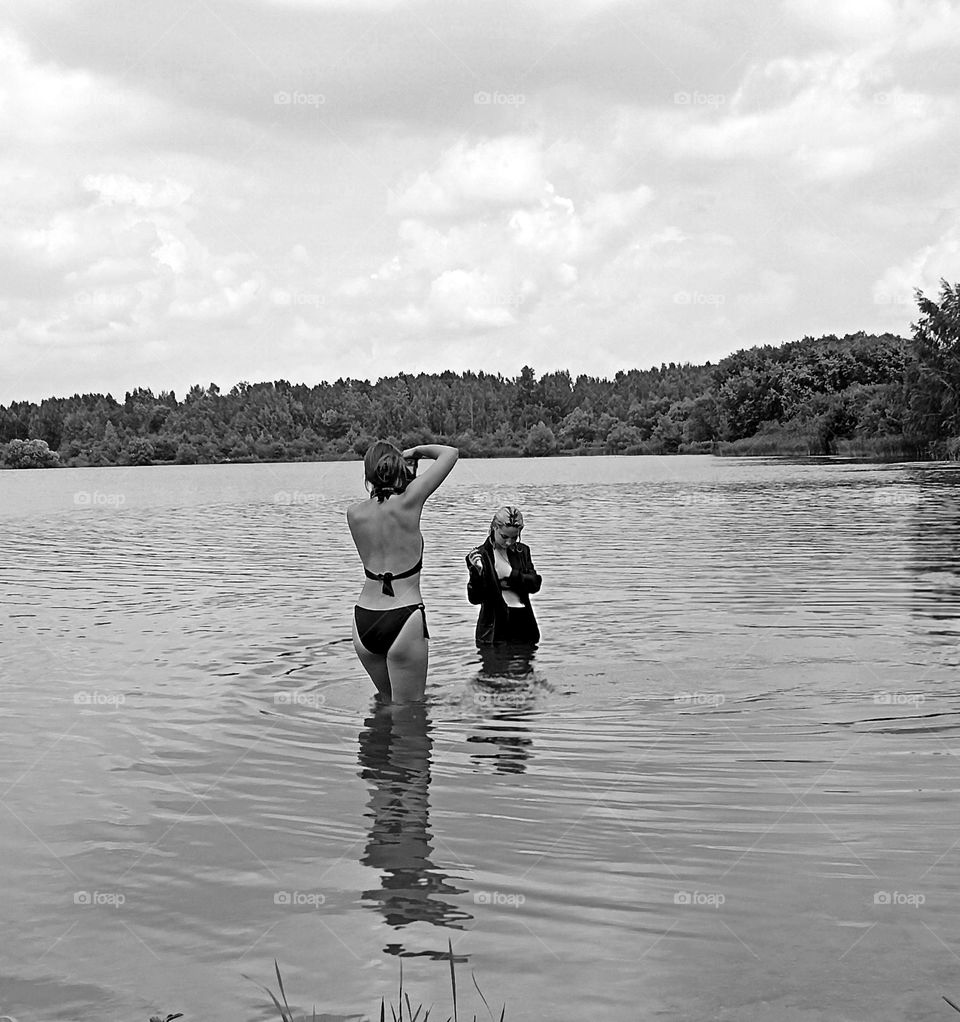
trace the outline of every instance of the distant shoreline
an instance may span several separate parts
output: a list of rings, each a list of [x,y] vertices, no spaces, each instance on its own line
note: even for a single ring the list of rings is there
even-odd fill
[[[514,460],[535,458],[539,460],[567,459],[573,457],[650,457],[707,456],[718,458],[780,458],[799,461],[814,458],[822,460],[845,460],[879,462],[952,462],[960,459],[944,451],[937,452],[923,451],[906,443],[900,446],[890,443],[878,446],[849,443],[838,444],[838,450],[826,452],[790,445],[779,445],[765,441],[761,436],[741,441],[718,441],[711,444],[681,445],[686,448],[670,451],[651,449],[612,453],[607,451],[586,449],[563,451],[542,455],[530,455],[520,451],[499,453],[495,455],[462,454],[463,460]],[[328,456],[279,459],[262,458],[226,459],[187,462],[174,460],[156,461],[135,465],[125,462],[93,465],[71,464],[60,462],[44,465],[16,466],[0,464],[0,471],[16,471],[38,469],[164,467],[271,464],[308,464],[355,463],[363,459],[358,455],[332,455]]]

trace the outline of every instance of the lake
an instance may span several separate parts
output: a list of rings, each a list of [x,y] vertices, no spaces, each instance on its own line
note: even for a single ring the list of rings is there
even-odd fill
[[[450,1013],[448,940],[456,953],[461,1017],[488,1017],[469,979],[472,971],[495,1013],[514,1019],[941,1020],[953,1014],[940,995],[960,999],[957,664],[960,633],[960,473],[955,465],[721,459],[690,457],[464,460],[426,507],[423,588],[432,640],[427,708],[390,718],[373,713],[372,688],[350,644],[350,618],[363,574],[343,520],[346,505],[363,497],[361,463],[194,466],[0,473],[0,593],[0,848],[3,870],[0,1012],[26,1019],[142,1019],[163,1011],[212,1022],[277,1018],[259,984],[275,987],[274,958],[296,1012],[372,1019],[399,980],[441,1020]],[[477,611],[466,602],[464,553],[484,538],[493,509],[516,502],[544,589],[533,599],[544,639],[532,660],[482,659],[472,640]]]

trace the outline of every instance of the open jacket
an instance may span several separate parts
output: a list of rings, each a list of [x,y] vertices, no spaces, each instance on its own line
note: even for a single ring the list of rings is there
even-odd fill
[[[513,626],[508,625],[508,609],[502,595],[500,581],[496,573],[492,540],[488,538],[477,550],[483,561],[482,573],[469,565],[469,554],[467,560],[469,571],[467,594],[469,602],[481,607],[476,630],[476,640],[478,644],[506,641],[538,642],[540,636],[529,598],[530,594],[539,592],[543,580],[535,570],[529,547],[519,542],[505,552],[512,569],[508,580],[510,588],[519,596],[526,613],[518,614],[515,610]],[[521,618],[521,633],[517,632],[516,618]]]

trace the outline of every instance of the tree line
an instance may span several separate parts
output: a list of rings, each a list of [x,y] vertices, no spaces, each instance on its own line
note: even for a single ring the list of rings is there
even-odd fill
[[[404,447],[434,441],[455,444],[465,456],[492,457],[525,455],[721,453],[886,455],[896,457],[955,457],[960,449],[960,287],[943,281],[937,302],[917,292],[919,315],[910,338],[862,333],[824,336],[739,350],[714,365],[669,364],[615,373],[613,380],[558,371],[539,376],[528,365],[514,378],[480,372],[398,375],[376,381],[345,379],[310,386],[282,381],[238,384],[224,394],[216,384],[195,385],[179,400],[174,392],[137,388],[119,401],[110,394],[82,394],[0,406],[0,460],[9,467],[132,465],[348,459],[360,456],[374,439],[386,436]]]

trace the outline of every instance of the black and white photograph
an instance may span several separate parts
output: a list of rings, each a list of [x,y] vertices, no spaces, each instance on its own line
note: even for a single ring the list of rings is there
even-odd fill
[[[946,0],[9,0],[0,9],[0,984],[0,1022],[951,1022],[960,1009],[960,2]]]

